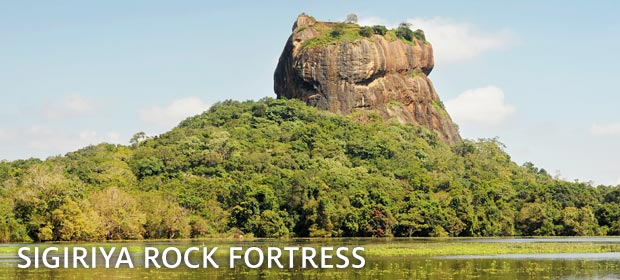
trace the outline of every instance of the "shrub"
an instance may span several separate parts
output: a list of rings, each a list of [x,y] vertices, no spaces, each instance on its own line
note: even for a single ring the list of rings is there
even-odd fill
[[[414,30],[414,37],[419,40],[422,41],[426,41],[425,35],[423,30],[419,29],[418,28],[415,32]]]
[[[360,35],[366,37],[371,37],[374,33],[374,31],[372,27],[364,26],[366,27],[362,27],[359,32]]]
[[[385,26],[381,25],[373,25],[372,28],[375,34],[381,35],[385,35],[386,34],[388,30]]]
[[[397,37],[406,41],[413,42],[414,39],[424,42],[426,42],[424,31],[420,29],[415,30],[417,31],[412,31],[410,27],[411,27],[411,23],[401,23],[397,29],[396,29],[395,33]]]
[[[333,37],[339,37],[344,34],[344,29],[346,28],[346,24],[344,23],[337,23],[333,28],[330,34]]]
[[[411,24],[407,23],[401,23],[397,29],[396,30],[396,36],[402,39],[409,41],[413,41],[413,39],[415,36],[414,32],[410,29]]]

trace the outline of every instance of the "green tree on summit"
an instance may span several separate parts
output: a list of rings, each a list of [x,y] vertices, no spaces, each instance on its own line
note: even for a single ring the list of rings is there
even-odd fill
[[[348,14],[346,19],[345,22],[345,23],[352,24],[356,24],[358,21],[358,16],[356,14],[352,13],[350,14]]]

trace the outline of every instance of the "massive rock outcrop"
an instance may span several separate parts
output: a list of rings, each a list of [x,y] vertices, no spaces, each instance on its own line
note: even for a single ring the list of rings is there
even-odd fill
[[[432,46],[423,39],[404,40],[397,37],[393,30],[382,35],[372,33],[366,37],[359,35],[360,26],[351,24],[347,25],[327,22],[320,22],[309,16],[300,15],[293,25],[293,32],[286,44],[274,74],[274,88],[278,97],[301,99],[310,105],[337,113],[348,114],[360,110],[372,110],[387,118],[393,118],[402,123],[411,123],[425,126],[437,132],[440,138],[449,143],[454,143],[460,139],[457,128],[445,110],[428,76],[434,66]],[[342,35],[332,34],[337,28]]]

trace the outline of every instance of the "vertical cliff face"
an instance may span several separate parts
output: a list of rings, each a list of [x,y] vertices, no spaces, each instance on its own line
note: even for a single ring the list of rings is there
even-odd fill
[[[301,99],[310,105],[336,113],[349,114],[358,110],[369,110],[374,111],[387,118],[393,118],[402,123],[411,123],[425,126],[437,132],[440,138],[450,144],[460,140],[457,128],[443,106],[428,76],[434,67],[432,46],[423,39],[412,38],[408,40],[397,37],[394,31],[382,32],[360,35],[360,27],[353,24],[341,24],[317,21],[311,17],[303,15],[298,17],[293,26],[293,32],[286,44],[274,74],[274,88],[278,97]]]

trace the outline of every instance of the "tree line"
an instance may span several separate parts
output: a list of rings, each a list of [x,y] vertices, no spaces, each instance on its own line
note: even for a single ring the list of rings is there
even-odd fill
[[[167,133],[150,138],[138,133],[128,145],[100,144],[44,160],[32,159],[0,162],[0,241],[73,241],[224,236],[243,234],[257,237],[484,236],[541,235],[620,235],[620,188],[559,180],[529,162],[519,167],[504,151],[504,146],[495,139],[465,140],[453,146],[445,145],[434,133],[423,127],[387,121],[371,112],[363,111],[344,116],[317,110],[299,101],[266,98],[259,101],[225,101],[215,105],[203,114],[189,118]]]

